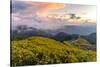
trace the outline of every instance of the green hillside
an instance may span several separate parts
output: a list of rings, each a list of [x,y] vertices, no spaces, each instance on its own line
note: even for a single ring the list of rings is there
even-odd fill
[[[79,37],[78,39],[70,43],[73,43],[71,44],[78,47],[82,49],[89,50],[95,50],[96,52],[96,46],[89,43],[86,39]]]
[[[40,37],[34,36],[35,37],[31,37],[23,40],[15,41],[10,42],[12,43],[11,45],[12,53],[11,57],[12,55],[11,62],[12,62],[11,65],[14,66],[30,65],[45,64],[51,64],[66,63],[83,62],[96,61],[96,53],[95,51],[87,50],[83,50],[75,46],[76,47],[72,46],[69,46],[73,44],[71,43],[66,41],[65,43],[60,42],[49,38]]]

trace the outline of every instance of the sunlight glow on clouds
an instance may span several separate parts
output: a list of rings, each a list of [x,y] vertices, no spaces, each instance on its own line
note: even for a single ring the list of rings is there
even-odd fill
[[[54,29],[60,28],[67,25],[74,25],[89,24],[96,24],[96,7],[91,5],[82,5],[72,4],[56,3],[39,2],[25,1],[21,1],[13,0],[12,5],[12,12],[11,10],[12,17],[12,22],[13,26],[20,25],[20,24],[25,25],[23,24],[28,25],[38,28],[49,29],[51,29],[56,28]]]

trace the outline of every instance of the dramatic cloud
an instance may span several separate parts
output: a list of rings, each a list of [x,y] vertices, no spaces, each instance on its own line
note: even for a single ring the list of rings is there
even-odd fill
[[[17,12],[18,11],[27,9],[29,6],[30,5],[25,2],[21,1],[12,1],[11,4],[12,12]]]
[[[39,2],[23,1],[18,1],[14,0],[12,2],[12,14],[11,12],[12,18],[12,27],[14,27],[20,25],[26,25],[41,29],[57,29],[63,27],[67,25],[76,25],[87,24],[91,24],[97,22],[94,20],[96,20],[94,15],[96,14],[94,10],[95,10],[95,7],[93,6],[78,5],[72,4],[55,3]],[[93,14],[93,17],[90,16]]]

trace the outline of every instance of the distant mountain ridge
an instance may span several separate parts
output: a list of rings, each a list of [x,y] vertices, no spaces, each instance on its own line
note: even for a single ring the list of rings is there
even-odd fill
[[[11,31],[11,40],[16,39],[22,39],[33,36],[41,36],[51,38],[62,42],[68,40],[75,40],[79,38],[80,37],[84,38],[90,42],[90,43],[94,43],[95,45],[96,41],[96,32],[93,32],[89,34],[83,35],[81,33],[84,32],[82,33],[86,33],[85,30],[90,28],[84,28],[84,30],[82,30],[78,27],[76,26],[72,27],[74,26],[65,27],[65,31],[64,29],[56,30],[57,31],[48,30],[42,30],[31,27],[23,26],[18,26],[16,29]],[[79,32],[81,32],[80,34],[78,34],[78,29],[79,30],[81,30]],[[73,33],[69,33],[70,29]]]
[[[73,34],[86,35],[96,32],[96,25],[92,24],[94,25],[69,25],[62,27],[58,29],[52,29],[54,30],[50,29],[46,29],[48,30],[42,29],[38,29],[34,27],[29,27],[26,25],[20,25],[15,27],[17,28],[12,29],[14,28],[10,29],[13,31],[14,30],[19,30],[30,31],[28,30],[33,31],[38,31],[36,30],[41,31],[42,31],[52,34],[56,34],[60,32],[63,32],[69,34]]]
[[[54,31],[57,32],[64,32],[68,34],[73,34],[86,35],[96,32],[96,27],[94,26],[90,26],[86,25],[88,26],[78,25],[68,25],[70,26],[66,26],[60,29]]]

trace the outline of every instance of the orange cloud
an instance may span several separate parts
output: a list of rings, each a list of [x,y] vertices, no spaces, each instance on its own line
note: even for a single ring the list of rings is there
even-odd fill
[[[37,6],[39,6],[39,10],[36,12],[43,12],[47,13],[49,10],[53,10],[57,9],[64,8],[65,4],[61,3],[53,3],[41,2],[33,2],[30,4]]]
[[[64,8],[64,4],[53,3],[49,3],[47,4],[40,9],[40,11],[47,12],[50,10],[61,9],[59,8]]]

